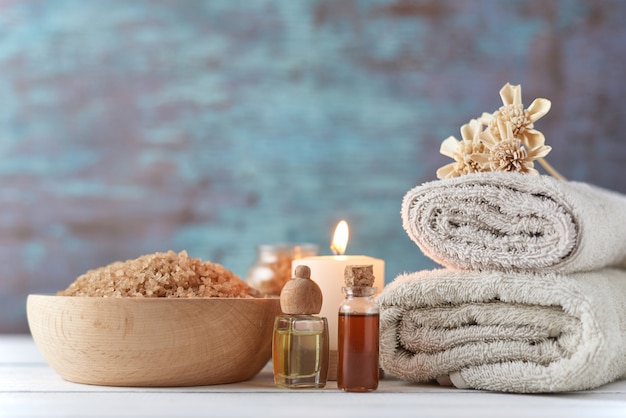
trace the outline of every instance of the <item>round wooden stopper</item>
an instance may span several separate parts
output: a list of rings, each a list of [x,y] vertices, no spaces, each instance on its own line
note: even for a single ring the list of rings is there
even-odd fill
[[[280,297],[281,310],[286,314],[293,315],[307,315],[316,314],[320,312],[322,305],[322,293],[317,283],[310,279],[310,268],[305,265],[298,265],[295,270],[295,276],[284,285],[281,292]]]

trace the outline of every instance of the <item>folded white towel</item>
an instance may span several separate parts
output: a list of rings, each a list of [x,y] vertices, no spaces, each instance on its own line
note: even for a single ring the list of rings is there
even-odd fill
[[[403,225],[410,238],[419,246],[426,256],[446,267],[476,270],[526,270],[535,271],[556,270],[564,272],[587,271],[605,267],[626,267],[626,196],[583,183],[560,181],[550,177],[516,173],[489,172],[472,174],[455,178],[434,181],[415,187],[404,196],[401,212]]]
[[[626,377],[626,271],[611,269],[572,274],[483,272],[442,269],[401,275],[386,287],[378,298],[381,314],[380,362],[382,368],[389,374],[409,381],[422,382],[434,380],[451,382],[458,387],[510,392],[552,392],[590,389]]]

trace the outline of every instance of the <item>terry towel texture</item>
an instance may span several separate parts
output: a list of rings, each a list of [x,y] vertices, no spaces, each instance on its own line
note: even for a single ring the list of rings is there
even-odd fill
[[[626,267],[626,196],[583,183],[560,181],[548,176],[538,176],[516,173],[489,172],[473,174],[450,179],[432,181],[414,188],[405,195],[401,211],[403,226],[409,236],[427,256],[446,267],[476,270],[511,270],[577,272],[609,267]]]
[[[569,391],[591,389],[626,376],[626,271],[607,269],[591,272],[563,274],[553,272],[543,273],[523,273],[460,271],[442,269],[401,275],[386,287],[378,298],[381,314],[381,367],[390,374],[409,381],[424,382],[436,379],[449,380],[458,387],[520,393]]]

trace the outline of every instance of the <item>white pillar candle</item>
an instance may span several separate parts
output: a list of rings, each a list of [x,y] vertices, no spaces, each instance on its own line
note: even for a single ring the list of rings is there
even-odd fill
[[[331,256],[316,256],[299,259],[292,262],[292,272],[298,265],[307,265],[311,271],[311,277],[321,288],[323,299],[322,307],[319,315],[327,319],[329,331],[329,348],[328,377],[329,381],[337,380],[338,354],[338,309],[345,297],[341,289],[345,286],[344,275],[346,266],[361,265],[372,265],[375,279],[374,286],[379,293],[384,286],[384,260],[361,255],[344,255],[349,237],[349,230],[347,222],[342,220],[337,226],[331,244],[331,249],[335,255]]]
[[[323,303],[319,316],[326,317],[328,322],[329,332],[329,349],[337,351],[338,333],[338,309],[345,296],[341,288],[345,286],[344,279],[344,271],[346,266],[353,265],[373,265],[373,270],[375,278],[375,286],[380,293],[384,286],[384,261],[376,258],[360,255],[336,255],[334,256],[316,256],[299,259],[292,261],[292,272],[299,265],[306,265],[310,267],[311,271],[311,279],[315,281],[321,289],[323,297]]]

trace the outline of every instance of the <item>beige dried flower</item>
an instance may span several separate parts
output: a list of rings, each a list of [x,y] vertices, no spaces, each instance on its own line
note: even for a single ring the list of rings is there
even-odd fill
[[[514,137],[519,138],[528,149],[533,149],[542,145],[545,143],[544,135],[540,132],[534,129],[534,123],[550,111],[551,105],[551,101],[543,98],[538,98],[533,101],[528,109],[524,109],[522,102],[522,94],[520,85],[512,85],[508,82],[499,92],[504,105],[491,115],[484,113],[480,120],[487,125],[491,134],[497,138],[499,134],[498,121],[505,121],[511,123]]]
[[[565,179],[545,161],[544,157],[551,151],[551,147],[545,145],[545,136],[534,128],[534,123],[550,111],[551,101],[541,98],[535,99],[527,110],[523,107],[521,93],[521,86],[507,83],[499,92],[504,105],[492,114],[484,113],[477,119],[473,119],[461,128],[462,141],[451,136],[442,142],[440,152],[456,161],[437,170],[437,177],[441,179],[455,177],[475,172],[492,171],[516,171],[524,173],[539,174],[534,167],[534,160],[538,161],[548,173],[558,179]]]
[[[515,128],[512,123],[503,119],[499,119],[497,125],[497,135],[493,134],[491,129],[485,131],[483,138],[483,143],[489,154],[475,155],[473,158],[484,164],[488,163],[492,171],[514,171],[532,174],[539,174],[534,167],[534,160],[544,157],[550,152],[551,148],[542,144],[531,149],[526,147],[521,138],[515,136]]]
[[[437,176],[439,179],[456,177],[474,172],[489,171],[489,164],[485,162],[484,158],[479,162],[474,157],[481,155],[486,151],[481,139],[481,133],[482,125],[478,120],[472,119],[469,123],[462,126],[460,130],[462,138],[460,141],[451,135],[441,143],[440,153],[453,159],[456,161],[437,170]]]

